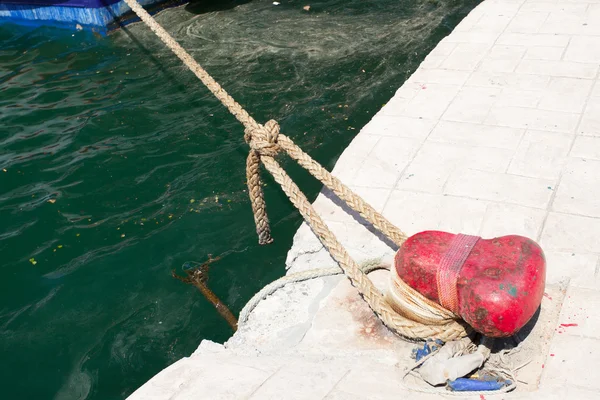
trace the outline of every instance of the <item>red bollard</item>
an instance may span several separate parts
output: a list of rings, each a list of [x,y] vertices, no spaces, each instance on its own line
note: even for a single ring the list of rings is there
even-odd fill
[[[505,236],[487,240],[472,236],[460,235],[437,231],[425,231],[417,234],[407,239],[395,256],[395,269],[404,282],[425,296],[457,314],[477,331],[489,337],[508,337],[519,331],[533,316],[540,305],[544,291],[546,267],[544,254],[539,245],[530,239],[515,235]]]

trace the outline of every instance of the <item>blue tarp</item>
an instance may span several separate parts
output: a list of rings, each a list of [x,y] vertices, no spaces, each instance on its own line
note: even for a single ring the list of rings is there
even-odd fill
[[[109,6],[122,1],[120,0],[0,0],[0,4],[9,4],[27,6],[31,8],[35,8],[41,6],[72,7],[99,8]]]
[[[75,29],[79,25],[83,28],[89,27],[96,31],[103,33],[114,23],[116,19],[132,11],[123,0],[0,0],[0,23],[12,23],[30,26],[59,26],[71,29]],[[186,2],[182,0],[137,0],[141,5],[148,6],[152,5],[156,7],[160,5],[181,4]]]

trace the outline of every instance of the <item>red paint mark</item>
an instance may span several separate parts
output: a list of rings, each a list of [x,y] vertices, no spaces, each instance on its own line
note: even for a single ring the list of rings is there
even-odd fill
[[[546,364],[542,364],[542,369],[544,369],[545,365]]]
[[[485,396],[481,394],[480,395],[480,400],[485,400]]]
[[[553,357],[556,355],[552,353],[551,352],[550,356]]]
[[[561,327],[575,327],[579,325],[575,323],[569,323],[567,324],[560,324]]]
[[[546,293],[544,293],[544,297],[549,298],[547,299],[552,300],[552,297],[550,296]]]

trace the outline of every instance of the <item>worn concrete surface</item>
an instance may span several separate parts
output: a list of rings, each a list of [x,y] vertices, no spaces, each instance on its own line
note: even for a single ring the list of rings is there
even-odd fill
[[[338,161],[334,173],[409,235],[428,228],[492,237],[507,234],[521,234],[539,240],[548,258],[547,293],[535,332],[527,340],[537,350],[534,362],[519,375],[526,381],[517,392],[497,397],[520,399],[596,399],[600,390],[600,213],[600,30],[600,0],[486,0],[465,18],[452,34],[438,45],[409,80],[357,136]],[[290,285],[261,302],[249,320],[225,346],[203,341],[197,352],[167,368],[132,395],[131,399],[387,399],[397,398],[424,399],[441,398],[439,394],[410,393],[402,385],[397,364],[406,359],[412,346],[391,335],[375,318],[342,276]],[[358,262],[377,257],[388,262],[395,251],[356,218],[345,213],[325,190],[315,201],[315,207]],[[290,273],[335,264],[310,230],[304,224],[296,234],[287,262]],[[382,270],[371,275],[382,288],[387,277]]]

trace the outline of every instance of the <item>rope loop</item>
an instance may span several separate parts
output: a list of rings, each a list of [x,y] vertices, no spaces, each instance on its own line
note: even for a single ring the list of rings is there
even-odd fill
[[[252,150],[256,152],[261,156],[266,156],[275,157],[281,149],[277,141],[280,130],[279,124],[274,120],[270,120],[263,125],[259,124],[255,126],[248,126],[245,130],[244,138]]]

